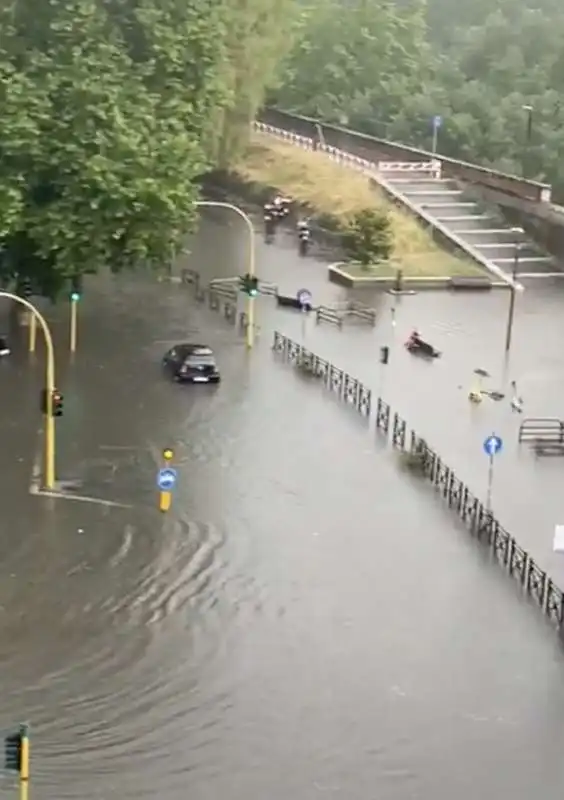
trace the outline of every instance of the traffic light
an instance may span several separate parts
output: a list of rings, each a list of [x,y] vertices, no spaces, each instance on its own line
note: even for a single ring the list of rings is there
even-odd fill
[[[380,350],[380,363],[384,365],[387,365],[389,361],[389,356],[390,348],[387,346],[383,346]]]
[[[53,391],[52,404],[53,417],[61,417],[63,414],[63,395],[57,390]]]
[[[26,277],[21,279],[19,287],[20,295],[22,297],[25,299],[29,299],[33,294],[33,289],[31,280]]]
[[[246,294],[251,297],[256,297],[259,293],[259,282],[257,277],[248,273],[240,278],[240,287],[242,291]]]
[[[5,748],[4,769],[20,773],[22,764],[22,737],[20,732],[10,734],[5,737]]]
[[[71,278],[71,291],[70,298],[74,303],[80,300],[82,293],[83,286],[82,283],[82,276],[76,275]]]
[[[63,395],[57,390],[53,391],[51,404],[52,416],[57,417],[61,417],[63,414]],[[46,389],[42,389],[40,397],[40,406],[42,414],[47,415],[48,411],[48,394]]]
[[[167,448],[163,449],[162,454],[163,460],[167,462],[171,461],[174,457],[174,453],[172,449],[173,448]]]

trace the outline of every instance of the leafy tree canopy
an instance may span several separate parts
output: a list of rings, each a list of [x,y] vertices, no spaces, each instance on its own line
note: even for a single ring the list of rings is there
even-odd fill
[[[498,0],[494,6],[486,0],[463,4],[452,0],[427,0],[426,6],[410,0],[386,0],[371,4],[356,0],[346,4],[339,0],[317,0],[303,39],[289,57],[286,82],[269,98],[277,106],[334,122],[339,121],[370,134],[391,138],[419,147],[430,148],[433,117],[438,114],[444,119],[439,135],[439,151],[454,157],[475,161],[552,183],[557,194],[564,195],[564,108],[560,99],[564,92],[564,6],[556,0]]]
[[[389,259],[393,250],[393,234],[390,220],[387,212],[376,209],[364,209],[355,214],[351,219],[342,235],[342,246],[348,260],[361,265],[366,268]]]
[[[223,142],[229,137],[230,113],[245,129],[261,101],[265,85],[274,76],[278,59],[287,51],[293,19],[288,0],[251,0],[234,4],[228,0],[41,0],[15,0],[0,7],[0,93],[3,113],[0,134],[0,279],[11,275],[28,276],[47,293],[54,296],[71,274],[93,272],[105,265],[117,270],[142,264],[166,263],[194,223],[197,195],[194,180],[212,166],[220,151],[230,154]]]

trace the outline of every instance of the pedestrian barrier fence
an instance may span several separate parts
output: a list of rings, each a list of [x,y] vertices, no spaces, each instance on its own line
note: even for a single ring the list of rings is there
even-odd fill
[[[276,301],[277,305],[281,307],[285,307],[308,312],[312,310],[312,307],[310,303],[303,303],[295,296],[287,296],[276,294]]]
[[[275,283],[259,281],[259,286],[258,286],[260,294],[267,296],[276,296],[278,293],[278,287]]]
[[[519,427],[518,439],[519,443],[528,442],[534,445],[538,443],[547,443],[564,444],[564,421],[556,418],[526,418]]]
[[[408,427],[407,422],[379,397],[375,409],[375,435],[381,437],[403,456],[405,461],[430,483],[461,520],[472,535],[489,549],[493,557],[503,570],[517,580],[523,589],[557,628],[564,635],[564,593],[549,576],[501,525],[492,512],[478,499],[422,437]],[[335,391],[345,400],[352,399],[359,411],[370,419],[372,394],[362,383],[287,337],[275,331],[273,345],[274,354],[282,356],[285,361],[321,377],[327,387]],[[522,427],[533,420],[525,420]]]
[[[390,172],[398,173],[396,172],[421,173],[428,174],[435,179],[441,177],[441,162],[437,160],[422,162],[377,162],[377,168],[381,173]]]
[[[245,312],[238,312],[238,289],[234,279],[214,279],[209,283],[207,288],[202,287],[200,282],[201,276],[194,270],[183,270],[182,281],[193,288],[195,299],[202,304],[207,302],[209,308],[222,314],[227,322],[237,327],[241,335],[246,332],[248,325],[248,318]],[[255,325],[255,337],[260,335],[260,327]]]
[[[208,287],[210,298],[213,296],[218,302],[227,300],[236,303],[238,296],[238,289],[230,285],[220,284],[214,284],[210,283]]]
[[[320,379],[324,386],[339,397],[343,402],[353,405],[361,415],[369,418],[371,412],[372,392],[362,382],[313,353],[275,330],[272,348],[275,354],[282,357],[285,361],[313,377]]]
[[[358,321],[365,322],[373,326],[376,326],[376,310],[365,305],[357,301],[351,301],[347,303],[345,310],[346,317],[358,320]]]
[[[359,171],[369,173],[400,172],[409,172],[428,173],[433,179],[441,180],[442,163],[438,160],[434,160],[427,162],[374,162],[357,156],[321,142],[314,141],[312,138],[304,136],[270,125],[256,121],[252,124],[255,131],[275,137],[280,140],[306,150],[316,151],[325,153],[331,160]]]
[[[392,413],[389,405],[379,397],[376,406],[376,433],[382,435],[395,448],[417,462],[421,475],[429,480],[449,506],[465,524],[469,531],[488,547],[499,564],[511,575],[517,579],[526,592],[542,610],[552,623],[557,625],[560,631],[564,633],[564,594],[549,576],[500,524],[491,511],[486,508],[431,447],[413,430],[409,431],[405,420],[396,413]]]
[[[343,313],[337,309],[325,306],[319,306],[316,310],[316,323],[327,322],[336,325],[340,328],[342,328],[343,320]]]

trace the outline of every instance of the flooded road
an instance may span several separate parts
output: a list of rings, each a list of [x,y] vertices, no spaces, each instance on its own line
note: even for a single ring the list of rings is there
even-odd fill
[[[379,313],[376,328],[347,322],[341,331],[325,322],[317,326],[312,318],[305,327],[298,311],[276,311],[273,299],[261,298],[260,317],[266,331],[274,327],[355,376],[385,398],[439,453],[476,495],[485,501],[487,490],[488,460],[483,451],[483,440],[493,432],[501,436],[505,447],[495,463],[493,506],[500,521],[552,576],[564,587],[564,556],[551,551],[555,525],[564,523],[564,458],[537,458],[527,445],[518,445],[518,427],[525,417],[564,417],[564,279],[545,279],[526,282],[525,290],[517,299],[510,360],[505,359],[505,337],[510,295],[504,291],[474,294],[437,292],[423,292],[395,300],[387,294],[374,294],[370,300]],[[299,288],[308,288],[313,294],[314,304],[344,301],[347,292],[326,282],[326,266],[310,258],[299,259],[293,239],[285,235],[276,249],[259,245],[258,268],[262,277],[278,284],[282,293],[294,295]],[[485,368],[492,376],[483,387],[507,392],[505,402],[484,401],[479,407],[468,402],[468,393],[475,381],[474,369]],[[443,354],[440,360],[430,363],[408,354],[403,345],[414,327]],[[511,411],[509,381],[515,380],[524,402],[522,415]],[[229,274],[229,259],[224,258],[209,266],[214,274]],[[386,367],[379,365],[380,346],[391,346],[390,364]]]
[[[140,279],[97,279],[82,302],[79,352],[73,364],[62,354],[67,331],[64,313],[54,317],[66,411],[59,423],[59,477],[79,480],[82,500],[30,496],[28,489],[36,455],[41,352],[34,367],[18,352],[0,377],[3,414],[0,426],[3,517],[0,570],[0,677],[4,693],[0,721],[4,729],[27,719],[32,725],[32,797],[48,800],[156,798],[186,800],[341,797],[351,800],[496,796],[527,800],[540,789],[547,800],[560,798],[564,769],[559,753],[564,717],[564,657],[553,630],[468,537],[429,489],[401,474],[391,455],[376,451],[364,424],[271,358],[269,320],[284,328],[287,317],[260,305],[264,335],[251,355],[220,316],[194,304],[184,289]],[[215,348],[224,376],[219,388],[178,387],[162,379],[158,359],[173,340],[201,339]],[[156,510],[155,476],[162,446],[174,446],[180,481],[171,513],[163,518]],[[193,257],[206,270],[231,266],[221,245],[207,250],[206,237],[219,241],[212,223],[194,247]],[[278,269],[291,262],[285,250],[268,249]]]

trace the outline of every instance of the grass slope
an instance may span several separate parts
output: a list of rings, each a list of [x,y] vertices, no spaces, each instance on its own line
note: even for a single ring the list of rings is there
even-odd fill
[[[437,245],[430,234],[409,214],[391,204],[378,189],[374,188],[366,177],[332,161],[324,154],[305,150],[278,141],[266,135],[254,134],[247,151],[236,166],[236,172],[246,181],[274,187],[319,214],[344,220],[356,211],[369,207],[384,207],[390,215],[394,236],[394,267],[401,267],[408,276],[466,276],[483,274],[479,267],[470,261],[456,256]]]

